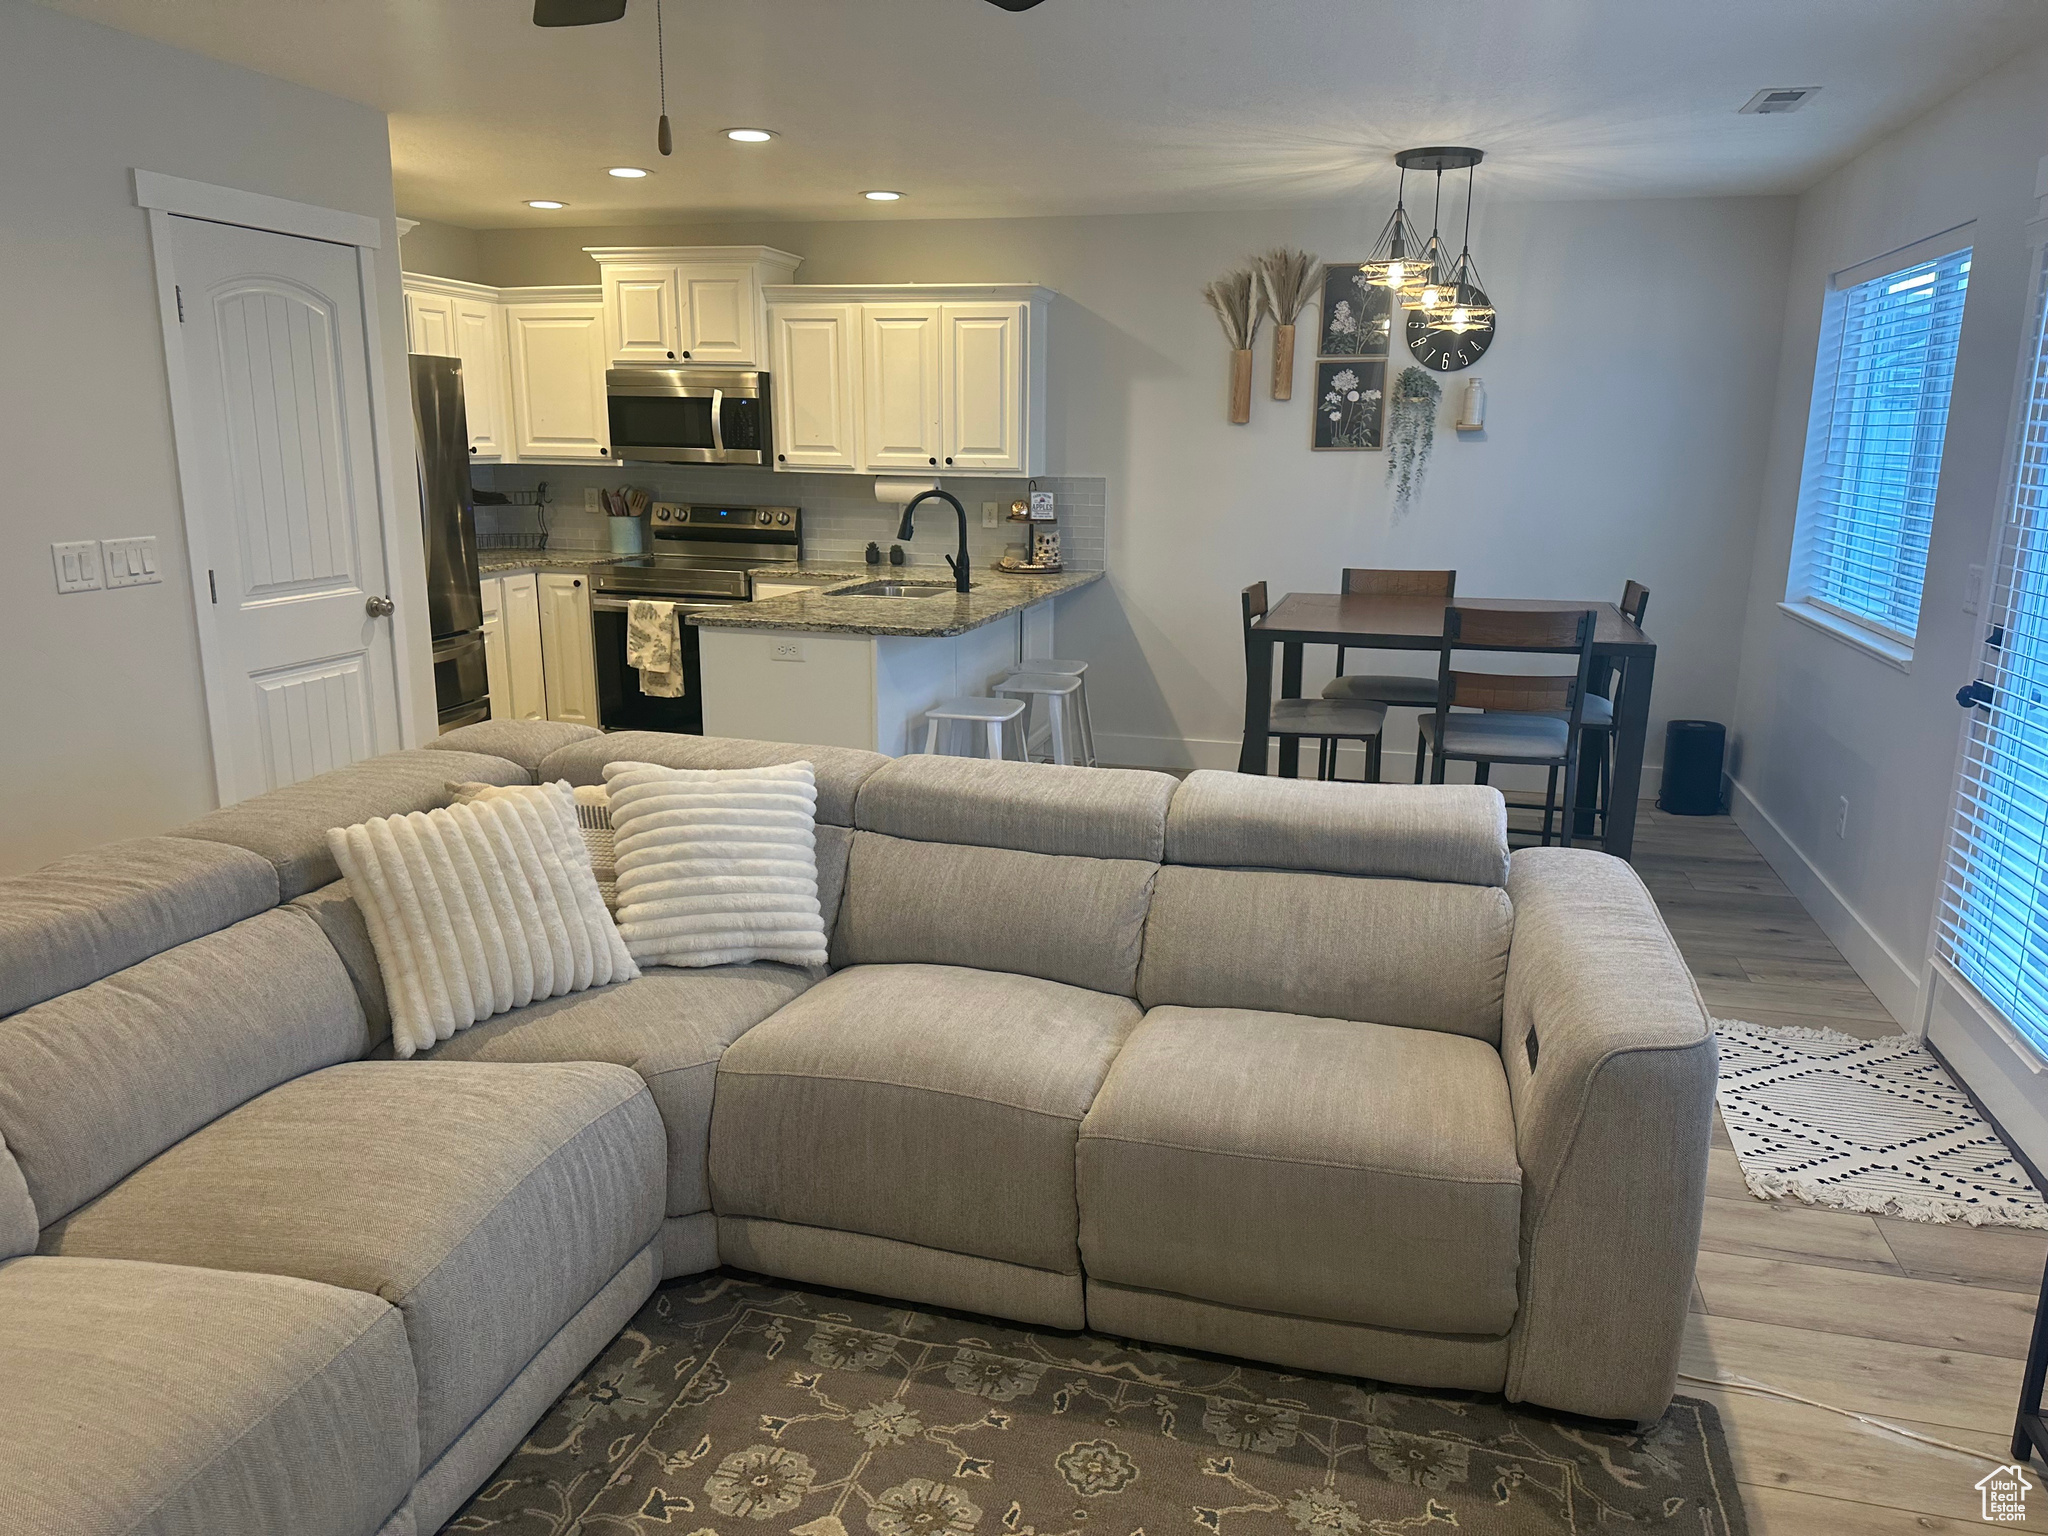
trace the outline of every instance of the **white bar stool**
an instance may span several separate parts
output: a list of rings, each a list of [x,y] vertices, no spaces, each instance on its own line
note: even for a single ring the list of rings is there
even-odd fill
[[[1008,755],[1005,749],[1005,726],[1026,711],[1026,701],[1016,698],[957,697],[944,700],[927,712],[928,727],[923,753],[938,755],[942,723],[949,720],[969,725],[980,724],[985,727],[986,756],[991,759],[1002,759]]]
[[[1062,766],[1076,763],[1075,743],[1071,734],[1071,703],[1083,685],[1080,676],[1028,670],[1013,674],[997,684],[994,691],[1001,695],[1022,696],[1021,700],[1042,700],[1048,724],[1051,761]],[[1022,735],[1028,756],[1033,732],[1027,716]]]
[[[1088,662],[1047,658],[1028,658],[1023,665],[1023,670],[1062,676],[1070,676],[1080,679],[1081,686],[1073,701],[1079,745],[1078,761],[1087,766],[1096,766],[1097,760],[1092,731],[1092,721],[1085,679]]]

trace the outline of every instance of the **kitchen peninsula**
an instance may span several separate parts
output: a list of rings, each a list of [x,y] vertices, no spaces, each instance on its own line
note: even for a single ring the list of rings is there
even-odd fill
[[[926,567],[781,566],[772,573],[777,581],[808,578],[821,582],[815,589],[692,614],[689,620],[699,631],[705,733],[768,740],[829,743],[899,755],[921,748],[923,713],[945,697],[983,693],[1026,658],[1051,656],[1054,600],[1101,579],[1101,570],[1035,576],[977,569],[965,595]],[[916,596],[865,595],[851,589],[897,582]]]

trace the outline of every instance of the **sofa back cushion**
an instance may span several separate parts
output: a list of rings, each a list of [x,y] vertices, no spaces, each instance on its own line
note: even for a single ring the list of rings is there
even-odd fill
[[[341,962],[320,929],[301,911],[288,908],[266,912],[143,961],[115,975],[0,1020],[0,1132],[20,1169],[41,1226],[67,1215],[188,1134],[281,1082],[361,1055],[370,1045],[362,1008]]]
[[[109,976],[150,956],[274,907],[279,899],[277,874],[268,861],[241,848],[174,837],[149,837],[111,844],[64,858],[34,871],[0,880],[0,1017]]]
[[[1283,869],[1503,887],[1507,883],[1508,857],[1505,803],[1499,791],[1487,786],[1349,785],[1205,770],[1190,774],[1175,794],[1166,822],[1166,862],[1213,867]]]
[[[681,769],[728,769],[762,767],[806,761],[812,763],[817,794],[816,821],[823,824],[852,827],[855,799],[865,779],[891,760],[879,754],[858,749],[626,730],[572,742],[544,758],[536,774],[543,783],[566,779],[573,787],[605,783],[604,767],[613,762],[628,761]]]
[[[1126,996],[1134,996],[1147,902],[1158,865],[1140,860],[1060,856],[1012,849],[920,842],[859,830],[853,837],[833,950],[834,964],[937,964],[1015,973]]]
[[[854,824],[861,829],[900,838],[1021,850],[1043,854],[1159,862],[1165,849],[1167,811],[1175,796],[1176,782],[1170,775],[1145,771],[1085,768],[916,754],[890,761],[862,785]]]
[[[1160,870],[1147,920],[1137,998],[1146,1007],[1235,1008],[1444,1030],[1499,1043],[1512,914],[1505,891],[1492,887],[1277,871],[1201,869],[1167,865]]]
[[[509,719],[492,720],[451,730],[424,744],[428,749],[494,756],[515,762],[530,773],[536,773],[541,763],[552,753],[576,742],[600,738],[604,733],[594,726],[543,720]]]
[[[483,754],[421,748],[385,754],[325,773],[216,811],[173,831],[170,836],[231,844],[262,856],[275,867],[281,901],[287,901],[340,878],[326,841],[327,831],[387,816],[435,809],[451,804],[450,782],[483,782],[502,785],[532,783],[533,775],[515,761]]]
[[[4,1141],[0,1141],[0,1261],[35,1252],[38,1244],[39,1224],[34,1204],[28,1193],[25,1179],[18,1164],[6,1147]]]

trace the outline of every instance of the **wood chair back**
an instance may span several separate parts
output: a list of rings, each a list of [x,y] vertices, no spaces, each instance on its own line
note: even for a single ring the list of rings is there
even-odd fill
[[[1340,594],[1345,595],[1408,597],[1436,599],[1448,604],[1454,600],[1456,570],[1418,570],[1363,568],[1342,568]],[[1343,676],[1347,647],[1338,646],[1334,671]]]
[[[1450,674],[1450,703],[1455,706],[1501,712],[1570,713],[1577,701],[1579,681],[1574,675],[1546,675],[1486,674],[1452,670]]]
[[[1625,583],[1624,592],[1619,606],[1625,618],[1640,629],[1650,595],[1650,589],[1631,578]]]
[[[1577,752],[1598,616],[1594,609],[1509,610],[1447,607],[1440,652],[1435,741],[1443,744],[1450,709],[1456,706],[1520,712],[1562,712],[1567,716],[1567,806],[1576,788]],[[1530,676],[1473,673],[1453,670],[1453,656],[1458,650],[1574,656],[1571,673]],[[1444,783],[1445,758],[1439,746],[1432,782]]]
[[[1262,580],[1244,588],[1241,595],[1242,624],[1245,641],[1249,646],[1252,627],[1256,620],[1264,616],[1268,610],[1267,584]]]

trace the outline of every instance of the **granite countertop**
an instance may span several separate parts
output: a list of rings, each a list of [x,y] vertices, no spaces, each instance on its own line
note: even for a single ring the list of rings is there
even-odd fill
[[[922,637],[954,636],[973,630],[1036,603],[1090,585],[1104,576],[1102,571],[1068,572],[1052,575],[1019,575],[977,568],[970,575],[973,591],[915,599],[837,596],[842,588],[884,578],[919,583],[951,580],[946,567],[836,566],[767,567],[755,574],[790,579],[824,576],[839,578],[833,586],[690,614],[690,623],[707,627]]]
[[[608,551],[567,549],[561,550],[483,549],[478,552],[479,574],[487,576],[513,571],[582,571],[610,564],[624,557]]]

